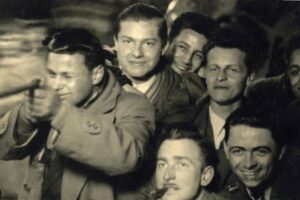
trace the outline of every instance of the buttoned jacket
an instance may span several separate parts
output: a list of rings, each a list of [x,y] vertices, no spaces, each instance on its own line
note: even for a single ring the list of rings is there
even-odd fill
[[[142,159],[145,152],[144,148],[148,140],[154,129],[154,109],[147,99],[139,95],[125,92],[117,82],[113,75],[109,72],[109,77],[107,85],[100,95],[85,108],[79,108],[66,104],[64,108],[49,126],[41,126],[36,133],[31,136],[26,143],[18,146],[15,143],[14,137],[20,106],[13,109],[2,118],[0,123],[3,128],[0,131],[1,136],[0,145],[7,147],[7,151],[0,153],[2,158],[7,160],[12,159],[21,159],[30,155],[30,166],[18,199],[41,200],[40,194],[43,166],[39,164],[38,159],[42,153],[40,144],[43,144],[45,140],[63,159],[63,166],[64,168],[61,193],[62,195],[62,200],[84,200],[88,199],[93,200],[109,200],[114,199],[113,185],[114,181],[114,176],[129,172],[134,170]]]

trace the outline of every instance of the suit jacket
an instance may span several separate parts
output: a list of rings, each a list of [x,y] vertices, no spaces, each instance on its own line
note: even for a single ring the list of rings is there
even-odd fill
[[[206,96],[201,102],[198,106],[198,107],[194,114],[193,123],[198,129],[198,132],[205,137],[207,137],[212,144],[214,145],[214,139],[212,125],[209,116],[209,105],[210,97]],[[216,169],[217,173],[211,187],[215,187],[220,188],[224,185],[225,181],[230,174],[231,172],[230,168],[229,163],[227,160],[224,150],[221,145],[221,148],[217,150],[217,153],[219,161]]]
[[[285,108],[288,104],[297,99],[295,95],[294,95],[290,86],[290,85],[287,74],[286,73],[275,77],[267,78],[259,80],[254,83],[248,88],[247,95],[247,102],[253,104],[257,107],[257,106],[261,106],[261,108],[276,109],[276,110]]]
[[[41,126],[23,145],[16,145],[14,138],[14,132],[17,131],[16,127],[20,106],[13,109],[2,118],[0,124],[0,132],[1,136],[0,141],[0,145],[7,147],[7,151],[1,153],[1,157],[6,160],[13,159],[21,159],[29,155],[30,157],[30,167],[19,195],[19,199],[40,200],[40,195],[43,170],[43,166],[39,161],[43,151],[41,151],[45,142],[63,158],[63,167],[64,167],[61,192],[61,200],[80,199],[92,199],[107,200],[114,199],[113,182],[114,184],[114,176],[128,172],[133,171],[143,157],[145,152],[144,148],[150,135],[154,129],[154,113],[153,108],[147,100],[139,95],[124,92],[113,76],[109,71],[108,83],[100,95],[94,99],[85,107],[80,108],[69,105],[68,104],[48,126]]]

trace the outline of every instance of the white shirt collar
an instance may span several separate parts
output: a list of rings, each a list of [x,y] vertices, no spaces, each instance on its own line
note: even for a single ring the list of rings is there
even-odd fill
[[[219,116],[212,110],[211,106],[209,106],[209,116],[213,131],[214,140],[215,148],[218,149],[219,149],[220,145],[224,138],[225,134],[224,126],[225,124],[225,119],[224,119]]]
[[[150,79],[144,82],[140,83],[132,83],[133,87],[140,91],[141,92],[145,94],[155,81],[156,79],[156,75],[153,75]]]

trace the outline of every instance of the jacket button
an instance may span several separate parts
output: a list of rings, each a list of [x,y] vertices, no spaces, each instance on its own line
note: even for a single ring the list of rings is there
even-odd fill
[[[28,192],[30,192],[31,188],[28,184],[24,184],[23,186],[25,191]]]

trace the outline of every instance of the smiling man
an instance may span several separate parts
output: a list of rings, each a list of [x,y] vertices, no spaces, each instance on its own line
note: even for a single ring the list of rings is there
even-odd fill
[[[215,150],[209,142],[197,133],[197,129],[185,124],[174,124],[167,127],[162,131],[163,138],[161,139],[157,155],[156,170],[155,174],[156,186],[158,190],[163,189],[167,190],[157,199],[161,200],[217,200],[221,198],[214,194],[209,192],[205,189],[210,183],[214,176],[214,167],[217,161],[217,158]]]
[[[284,133],[282,132],[276,111],[259,110],[248,106],[235,111],[228,119],[226,126],[226,133],[224,146],[226,155],[229,161],[234,174],[230,177],[224,190],[223,195],[233,200],[248,199],[258,200],[289,199],[299,199],[299,182],[296,163],[290,162],[281,162],[282,157],[287,155],[285,152],[285,142]]]
[[[2,127],[0,145],[7,148],[6,152],[1,152],[1,158],[7,160],[22,159],[30,155],[29,170],[19,195],[19,199],[38,200],[68,200],[73,199],[84,200],[88,199],[111,200],[115,199],[112,176],[118,175],[133,171],[142,159],[148,139],[154,128],[154,111],[147,99],[139,95],[125,92],[118,83],[112,73],[105,68],[104,63],[103,49],[98,39],[86,30],[80,29],[67,28],[56,30],[47,37],[43,43],[48,52],[46,69],[47,73],[45,81],[40,88],[26,94],[25,100],[6,114],[0,121]]]
[[[156,108],[156,117],[157,121],[161,121],[174,113],[184,113],[187,107],[196,104],[197,100],[201,98],[205,92],[205,87],[187,78],[183,78],[173,71],[167,64],[165,60],[162,56],[167,40],[167,25],[163,13],[157,8],[148,4],[137,3],[129,6],[122,11],[119,15],[116,23],[114,40],[117,53],[118,66],[127,77],[131,80],[133,87],[143,93]],[[188,115],[183,116],[175,120],[179,121],[190,116]]]
[[[208,137],[218,151],[220,161],[217,168],[220,178],[217,182],[221,187],[229,173],[229,166],[222,147],[222,142],[224,138],[224,127],[226,118],[235,110],[240,107],[243,101],[243,96],[247,83],[254,79],[254,63],[255,58],[252,57],[253,46],[250,38],[242,30],[238,31],[229,27],[218,29],[213,38],[205,47],[206,57],[204,65],[204,74],[206,82],[208,95],[199,105],[195,115],[194,122],[195,126],[197,126],[200,134]]]
[[[166,54],[170,60],[172,69],[176,71],[177,73],[182,74],[187,71],[191,72],[196,73],[200,67],[204,59],[204,55],[203,48],[210,38],[212,34],[217,28],[217,23],[212,19],[208,17],[203,16],[200,14],[192,12],[186,12],[179,16],[174,22],[171,27],[169,37],[169,47]]]

